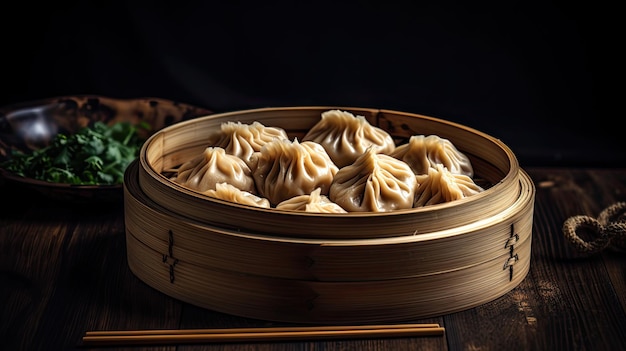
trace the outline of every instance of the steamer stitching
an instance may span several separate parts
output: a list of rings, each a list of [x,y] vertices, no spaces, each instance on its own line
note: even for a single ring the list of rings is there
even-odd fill
[[[179,261],[178,259],[173,257],[173,243],[174,245],[173,231],[169,229],[168,247],[168,251],[169,255],[167,254],[163,254],[162,257],[162,262],[167,264],[169,267],[169,273],[170,283],[174,283],[175,278],[174,271],[174,267]]]
[[[512,223],[510,227],[510,231],[511,235],[507,240],[504,249],[509,248],[509,258],[504,262],[503,270],[509,269],[509,281],[512,281],[513,275],[513,266],[519,259],[518,254],[514,252],[514,246],[519,240],[519,236],[516,232],[514,223]]]

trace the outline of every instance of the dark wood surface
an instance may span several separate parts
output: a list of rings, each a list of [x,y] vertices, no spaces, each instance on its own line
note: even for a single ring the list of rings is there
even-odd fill
[[[273,322],[248,319],[203,309],[171,298],[148,286],[132,274],[126,262],[124,211],[122,204],[79,206],[47,200],[25,190],[1,184],[2,206],[0,219],[0,350],[64,350],[81,349],[80,342],[85,331],[108,329],[148,329],[261,327],[281,325]],[[626,169],[571,169],[528,168],[528,172],[536,186],[531,266],[529,274],[520,285],[500,298],[481,306],[460,312],[411,322],[440,324],[446,328],[445,336],[404,338],[252,343],[235,343],[149,347],[149,350],[450,350],[626,350],[626,252],[608,249],[596,255],[580,254],[564,237],[561,226],[568,217],[576,215],[596,216],[606,207],[619,201],[626,201]]]

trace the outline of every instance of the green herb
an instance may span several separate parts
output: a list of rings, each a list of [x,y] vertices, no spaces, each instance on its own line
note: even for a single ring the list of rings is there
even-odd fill
[[[128,122],[120,122],[109,126],[102,122],[96,122],[90,127],[86,127],[71,135],[57,134],[48,146],[30,153],[14,150],[10,158],[0,165],[7,170],[21,176],[56,183],[64,183],[76,185],[111,185],[123,183],[124,172],[129,164],[138,157],[139,151],[144,141],[139,137],[138,130],[141,128],[150,129],[146,122],[135,126]]]

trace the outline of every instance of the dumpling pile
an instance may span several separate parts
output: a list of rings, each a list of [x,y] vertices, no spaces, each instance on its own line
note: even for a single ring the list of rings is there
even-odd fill
[[[307,131],[301,141],[295,138],[291,140],[284,129],[258,123],[224,122],[220,129],[209,133],[207,147],[203,153],[180,165],[170,180],[204,195],[240,204],[286,211],[298,211],[324,213],[381,212],[403,210],[458,200],[485,191],[473,181],[474,171],[470,159],[455,147],[451,141],[435,135],[412,135],[405,144],[396,145],[390,133],[369,123],[365,117],[339,110],[330,110],[322,113],[319,121]]]

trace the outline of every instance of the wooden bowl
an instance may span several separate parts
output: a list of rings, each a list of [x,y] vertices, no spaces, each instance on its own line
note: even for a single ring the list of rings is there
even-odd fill
[[[104,122],[110,125],[119,122],[127,121],[136,124],[142,121],[147,123],[153,128],[141,137],[147,138],[154,131],[181,121],[211,113],[211,111],[200,107],[159,98],[131,98],[125,99],[94,95],[76,95],[55,97],[17,103],[0,107],[0,162],[7,160],[11,157],[12,150],[18,150],[27,153],[48,146],[57,134],[71,135],[77,132],[80,128],[93,125],[96,121]],[[7,182],[33,190],[43,195],[54,199],[80,202],[107,201],[121,201],[123,197],[122,184],[110,185],[73,185],[61,183],[54,183],[20,176],[0,167],[0,175]]]
[[[407,320],[438,315],[473,307],[492,300],[511,290],[523,280],[529,270],[535,188],[529,177],[519,166],[514,153],[499,140],[476,130],[440,119],[402,112],[361,108],[316,106],[257,109],[212,115],[178,123],[160,130],[147,140],[137,161],[128,168],[125,179],[125,219],[129,266],[135,275],[153,287],[173,297],[207,308],[242,316],[269,320],[308,323],[359,323]],[[456,201],[406,210],[378,213],[321,214],[257,208],[211,198],[189,190],[169,180],[162,172],[198,155],[206,146],[206,133],[227,121],[254,122],[284,128],[291,138],[301,138],[320,118],[322,111],[339,109],[365,116],[370,123],[388,131],[399,145],[414,135],[436,135],[448,139],[472,161],[475,177],[485,186],[485,191]]]

